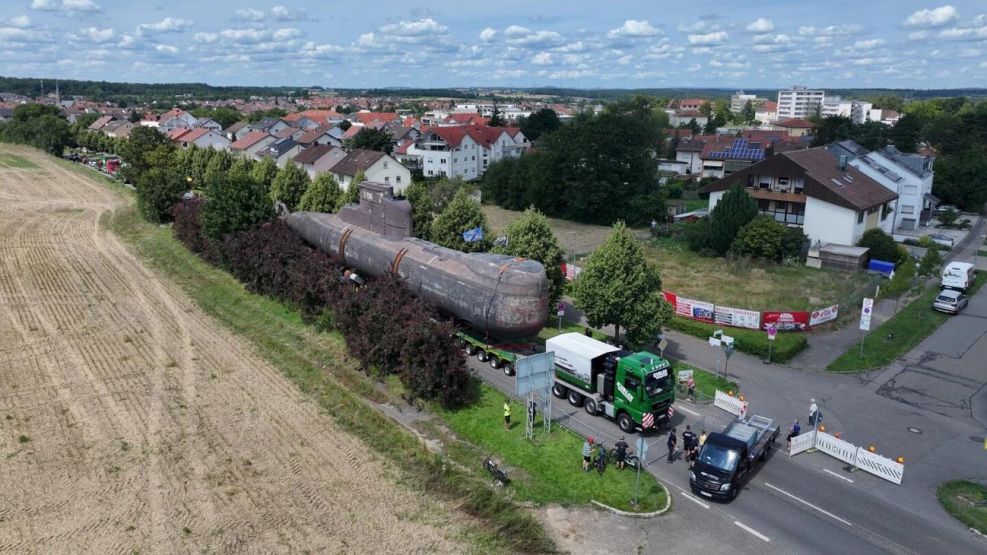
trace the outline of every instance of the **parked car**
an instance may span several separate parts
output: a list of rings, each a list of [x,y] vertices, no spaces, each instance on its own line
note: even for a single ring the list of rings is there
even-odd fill
[[[949,249],[952,249],[954,245],[954,241],[953,238],[947,235],[939,234],[930,234],[929,237],[931,241],[941,246],[943,246]]]
[[[933,303],[933,308],[938,311],[946,313],[955,314],[959,313],[968,303],[968,298],[964,293],[949,289],[943,289],[935,299]]]
[[[954,212],[958,214],[959,212],[958,207],[951,205],[940,205],[935,209],[934,214],[938,216],[947,212],[950,211]]]

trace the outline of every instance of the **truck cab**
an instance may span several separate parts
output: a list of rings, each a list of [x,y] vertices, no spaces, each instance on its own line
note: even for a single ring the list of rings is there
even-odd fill
[[[690,486],[693,492],[710,498],[733,499],[737,496],[742,485],[749,477],[754,464],[767,459],[772,444],[776,441],[779,430],[772,420],[761,416],[753,416],[746,420],[739,420],[730,424],[723,433],[713,433],[708,436],[700,451],[690,476]]]
[[[670,364],[659,356],[648,352],[633,353],[576,333],[568,333],[546,340],[546,349],[555,353],[556,371],[552,392],[559,398],[567,398],[573,406],[583,406],[588,414],[603,415],[614,420],[624,433],[633,433],[639,428],[658,427],[669,420],[668,411],[674,400],[674,382]]]

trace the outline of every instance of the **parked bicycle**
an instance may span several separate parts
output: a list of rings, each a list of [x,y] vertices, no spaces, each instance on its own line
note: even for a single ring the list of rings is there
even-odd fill
[[[641,463],[637,455],[633,455],[633,449],[628,448],[625,454],[624,461],[626,467],[636,470]],[[609,448],[606,450],[607,456],[607,465],[617,465],[617,458],[616,449]]]
[[[484,467],[491,476],[498,482],[500,486],[508,486],[509,480],[506,470],[502,469],[498,464],[491,459],[491,457],[487,457],[484,461]]]

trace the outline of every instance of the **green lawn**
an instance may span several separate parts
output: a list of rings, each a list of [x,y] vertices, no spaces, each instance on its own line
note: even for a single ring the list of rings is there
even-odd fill
[[[964,524],[987,535],[987,487],[966,480],[956,480],[940,485],[937,492],[939,501],[948,512]],[[974,506],[978,502],[986,503],[979,506]]]
[[[709,203],[708,199],[690,199],[685,201],[685,211],[688,212],[694,211],[708,207]]]
[[[0,152],[0,167],[4,167],[18,169],[38,169],[39,166],[27,159],[9,152]]]
[[[931,306],[939,291],[938,285],[933,285],[896,314],[877,328],[869,332],[864,339],[863,356],[860,355],[860,341],[857,342],[826,368],[833,372],[861,372],[885,366],[906,353],[936,330],[941,325],[948,320],[951,316],[933,310]],[[972,296],[987,279],[987,273],[979,271],[974,285],[968,295]]]
[[[717,389],[727,392],[733,391],[735,393],[739,392],[739,387],[736,382],[728,381],[717,375],[682,362],[673,362],[672,365],[677,374],[680,370],[692,370],[694,380],[696,384],[695,388],[696,392],[708,397],[713,398]],[[685,391],[684,385],[682,391]]]
[[[536,503],[560,503],[564,505],[588,504],[591,499],[622,510],[633,510],[629,502],[634,496],[635,473],[628,470],[619,471],[614,467],[608,467],[602,476],[595,472],[584,472],[581,467],[582,461],[581,450],[584,439],[558,425],[553,425],[551,434],[544,434],[541,415],[537,416],[534,440],[528,440],[523,437],[526,416],[524,404],[512,402],[512,425],[509,432],[503,428],[503,393],[482,384],[478,402],[460,410],[439,412],[446,424],[460,437],[475,445],[485,454],[497,454],[508,468],[512,488],[522,499]],[[666,491],[650,473],[642,472],[640,479],[641,500],[637,511],[653,511],[665,506]]]

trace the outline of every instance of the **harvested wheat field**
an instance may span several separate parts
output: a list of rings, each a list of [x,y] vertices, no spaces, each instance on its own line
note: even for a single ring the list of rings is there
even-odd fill
[[[30,149],[0,146],[0,299],[0,552],[48,553],[215,552],[463,552],[465,515],[398,484],[385,464],[365,455],[361,441],[338,430],[331,419],[243,342],[214,322],[183,296],[178,287],[151,274],[117,239],[100,228],[99,217],[126,202],[122,196]]]

